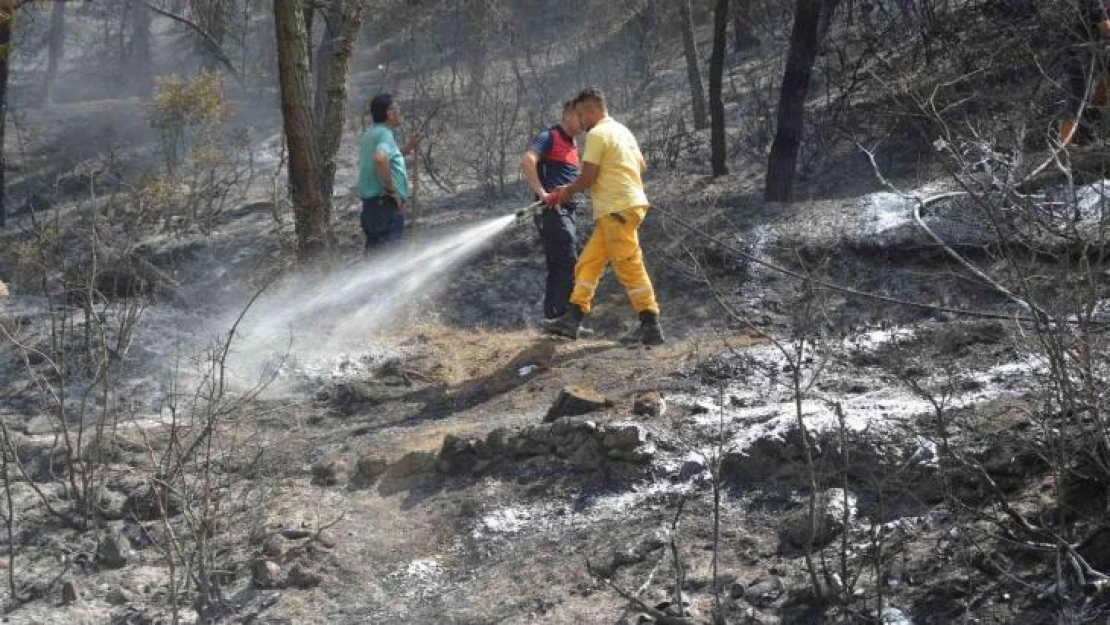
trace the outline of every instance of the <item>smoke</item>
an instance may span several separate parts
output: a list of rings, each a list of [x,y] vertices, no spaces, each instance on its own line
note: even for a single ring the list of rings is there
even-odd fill
[[[255,301],[240,321],[228,365],[234,378],[247,386],[278,372],[292,369],[311,377],[321,369],[346,370],[389,357],[388,338],[381,335],[418,314],[416,307],[420,301],[436,293],[455,272],[513,222],[514,217],[510,215],[487,220],[470,227],[416,237],[399,246],[385,249],[352,267],[321,278],[298,276],[270,289]],[[234,322],[233,316],[221,319],[221,329],[229,328]]]

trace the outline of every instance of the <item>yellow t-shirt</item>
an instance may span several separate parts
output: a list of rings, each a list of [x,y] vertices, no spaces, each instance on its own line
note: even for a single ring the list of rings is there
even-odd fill
[[[645,207],[649,204],[643,189],[641,173],[647,167],[635,137],[627,127],[606,116],[599,121],[586,135],[582,161],[597,165],[599,169],[598,176],[589,189],[595,220],[609,214],[632,208]]]

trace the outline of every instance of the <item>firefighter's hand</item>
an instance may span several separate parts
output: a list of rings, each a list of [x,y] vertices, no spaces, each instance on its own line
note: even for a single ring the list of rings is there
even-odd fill
[[[1110,39],[1110,20],[1104,20],[1097,23],[1098,30],[1104,41]]]
[[[560,205],[563,201],[562,195],[563,187],[559,187],[554,190],[543,195],[542,200],[548,208],[553,209]]]

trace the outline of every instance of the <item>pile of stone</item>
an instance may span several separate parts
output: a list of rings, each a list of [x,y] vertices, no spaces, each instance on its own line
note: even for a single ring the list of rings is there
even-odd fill
[[[560,394],[542,423],[517,430],[497,428],[483,438],[470,438],[447,435],[439,452],[413,451],[392,462],[369,456],[356,461],[349,479],[353,488],[366,488],[382,478],[384,484],[400,489],[416,486],[445,476],[484,475],[503,470],[517,470],[522,463],[541,464],[546,461],[558,463],[567,468],[608,473],[629,473],[648,466],[658,452],[648,428],[633,422],[600,423],[583,414],[613,407],[611,402],[590,389],[567,387]],[[345,463],[324,460],[313,467],[314,480],[322,485],[333,485],[343,480],[347,467]],[[642,410],[651,415],[658,415],[665,409],[661,396],[646,397]]]
[[[412,487],[436,477],[490,474],[502,469],[519,466],[522,461],[541,459],[558,462],[575,469],[595,471],[625,471],[648,465],[658,452],[647,429],[636,423],[600,424],[594,421],[578,417],[562,417],[552,423],[532,426],[516,432],[503,428],[496,429],[483,439],[447,435],[439,452],[413,451],[390,463],[372,457],[360,458],[350,479],[352,487],[368,487],[380,478],[399,488]]]
[[[335,546],[335,542],[327,531],[312,531],[302,528],[286,528],[270,534],[263,541],[260,554],[252,561],[251,568],[252,582],[258,588],[269,589],[292,588],[308,589],[319,585],[324,579],[320,563],[314,561],[313,556],[320,553],[320,549],[329,550]]]
[[[503,428],[494,430],[484,439],[471,439],[448,436],[434,462],[434,468],[444,475],[477,474],[489,472],[502,463],[545,456],[560,459],[575,468],[592,470],[601,468],[610,463],[647,463],[654,457],[656,450],[647,430],[643,426],[633,423],[600,424],[592,420],[576,417],[562,417],[551,423],[531,426],[515,433]],[[398,463],[411,464],[403,457]]]

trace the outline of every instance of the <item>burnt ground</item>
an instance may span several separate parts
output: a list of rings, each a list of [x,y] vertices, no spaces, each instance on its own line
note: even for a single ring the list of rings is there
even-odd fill
[[[261,195],[224,214],[212,233],[158,233],[137,249],[158,272],[141,291],[149,304],[114,380],[125,403],[94,476],[102,484],[93,527],[67,527],[55,513],[71,504],[57,423],[27,371],[49,376],[49,364],[4,343],[0,412],[26,473],[9,468],[16,507],[14,576],[21,598],[0,621],[16,623],[169,623],[174,594],[201,564],[197,536],[206,535],[219,600],[209,616],[225,623],[637,623],[651,607],[665,612],[679,586],[693,622],[710,622],[717,588],[729,623],[912,622],[1032,623],[1055,620],[1053,560],[1023,549],[998,510],[969,507],[1001,492],[1015,509],[1034,518],[1049,509],[1053,478],[1045,463],[1021,443],[1037,436],[1036,400],[1044,372],[1029,339],[1004,320],[979,320],[804,289],[794,280],[753,264],[734,249],[862,289],[920,301],[1013,314],[1013,305],[964,273],[905,222],[905,206],[880,193],[770,207],[757,199],[755,175],[741,172],[724,181],[688,174],[659,175],[648,190],[660,207],[641,232],[671,342],[660,348],[625,347],[613,340],[633,322],[623,294],[609,275],[589,323],[596,333],[577,342],[549,339],[535,330],[544,263],[528,226],[504,232],[403,318],[337,353],[291,361],[267,392],[245,401],[243,387],[226,391],[230,408],[213,426],[214,457],[192,466],[173,507],[150,502],[173,442],[168,398],[187,396],[205,379],[185,373],[204,346],[203,334],[269,276],[286,270],[291,223],[275,224]],[[30,348],[41,348],[48,316],[34,285],[14,269],[2,319]],[[430,198],[423,229],[432,230],[506,213],[519,203],[462,196]],[[994,482],[991,490],[980,473],[937,464],[936,397],[942,397],[953,436]],[[816,599],[803,555],[807,494],[814,483],[823,494],[817,557],[825,600]],[[544,420],[563,388],[592,390],[610,401],[552,424]],[[337,212],[344,263],[359,257],[355,209],[346,202]],[[1093,566],[1106,563],[1096,525],[1075,527]],[[694,236],[666,216],[670,212],[726,240],[728,248]],[[812,436],[812,473],[797,429],[798,409]],[[1096,597],[1080,605],[1084,617],[1096,618],[1106,608]],[[183,592],[177,603],[184,623],[199,619]],[[798,405],[790,388],[797,370],[809,391]],[[215,482],[215,502],[198,497],[206,474]],[[1093,489],[1085,505],[1105,508],[1105,493]],[[4,245],[4,267],[14,267],[15,245]],[[68,219],[86,219],[78,209],[56,204]],[[645,605],[633,604],[613,587],[637,594]],[[4,234],[5,243],[28,240],[19,232]]]

